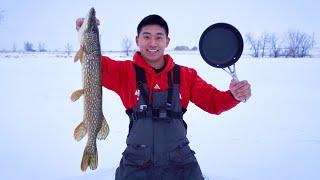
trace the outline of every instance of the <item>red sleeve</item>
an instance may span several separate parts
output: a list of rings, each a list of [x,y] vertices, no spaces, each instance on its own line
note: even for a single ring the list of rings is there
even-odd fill
[[[129,75],[130,73],[130,61],[117,61],[113,60],[108,57],[102,55],[101,60],[102,80],[102,85],[107,88],[116,92],[119,92],[122,87],[123,83]]]
[[[133,63],[131,60],[123,61],[119,61],[110,59],[109,57],[103,56],[101,58],[102,84],[102,85],[107,88],[117,93],[120,97],[126,109],[131,108],[136,104],[136,98],[134,94],[136,89],[135,73]]]
[[[221,114],[221,113],[230,109],[236,106],[239,102],[233,96],[229,90],[227,91],[221,91],[216,88],[210,84],[209,84],[200,77],[198,76],[196,71],[192,69],[189,70],[191,78],[189,79],[191,80],[190,87],[190,100],[196,105],[207,112],[214,114]]]

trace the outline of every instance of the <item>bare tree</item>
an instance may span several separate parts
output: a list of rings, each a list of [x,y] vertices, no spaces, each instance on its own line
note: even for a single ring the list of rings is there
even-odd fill
[[[279,37],[274,33],[272,34],[270,34],[270,55],[271,57],[275,57],[276,58],[280,56],[281,52],[281,45],[279,41]]]
[[[33,48],[33,44],[29,42],[25,42],[24,45],[24,50],[28,52],[34,52],[35,50]]]
[[[15,42],[12,47],[12,52],[16,52],[17,50],[17,46]]]
[[[270,40],[270,34],[265,32],[261,35],[260,39],[261,45],[261,57],[264,57],[265,56],[265,52],[268,44]]]
[[[259,52],[261,47],[261,43],[260,40],[253,38],[255,37],[251,34],[247,34],[246,36],[246,40],[248,44],[249,42],[250,49],[253,50],[252,56],[255,57],[259,57]]]
[[[289,31],[287,35],[287,44],[288,42],[286,49],[286,57],[305,57],[310,55],[309,52],[313,47],[315,43],[314,38],[311,36],[305,33],[298,31]]]
[[[301,43],[299,52],[298,56],[301,57],[303,57],[310,56],[309,52],[314,46],[315,45],[314,34],[312,36],[305,33],[303,33],[303,37]]]
[[[67,53],[69,57],[72,51],[72,47],[68,42],[65,48],[65,49]]]
[[[125,37],[122,41],[122,45],[123,49],[126,53],[126,56],[129,56],[129,51],[130,51],[132,46],[132,42],[131,39],[130,39],[127,37]]]
[[[38,51],[41,52],[46,52],[47,50],[45,48],[45,44],[41,42],[39,42],[38,45]]]
[[[301,40],[300,39],[300,32],[298,31],[289,31],[287,35],[287,44],[288,42],[286,49],[286,54],[285,52],[286,57],[297,57],[298,55],[299,45]]]

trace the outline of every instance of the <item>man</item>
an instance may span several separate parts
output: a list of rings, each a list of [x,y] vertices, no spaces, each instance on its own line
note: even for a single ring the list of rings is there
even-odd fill
[[[226,91],[220,91],[200,78],[195,70],[184,66],[176,65],[170,55],[164,55],[164,52],[170,41],[168,25],[164,19],[157,15],[149,15],[140,22],[137,29],[136,43],[140,50],[134,54],[133,61],[129,60],[125,61],[116,61],[102,55],[102,85],[107,88],[117,93],[120,97],[125,107],[130,120],[129,133],[126,141],[127,145],[122,158],[116,172],[115,180],[136,180],[140,179],[153,180],[157,179],[172,180],[202,180],[203,176],[193,151],[189,147],[189,142],[186,136],[187,132],[187,126],[183,119],[183,115],[186,111],[189,100],[207,112],[215,114],[219,114],[232,108],[240,102],[248,99],[251,95],[251,91],[250,84],[246,81],[236,82],[232,80],[230,84],[230,90]],[[83,22],[83,18],[79,18],[76,23],[78,30]]]

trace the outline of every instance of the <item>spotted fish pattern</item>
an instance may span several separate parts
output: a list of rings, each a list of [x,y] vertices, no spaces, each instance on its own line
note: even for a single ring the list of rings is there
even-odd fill
[[[80,44],[80,48],[75,57],[75,62],[80,60],[82,67],[83,88],[76,91],[71,95],[71,100],[76,102],[82,95],[84,98],[84,109],[83,120],[76,128],[74,132],[74,138],[79,142],[87,133],[88,137],[84,151],[81,164],[81,170],[85,172],[88,167],[92,170],[96,169],[98,165],[98,156],[96,139],[106,139],[109,133],[109,127],[102,111],[102,96],[101,73],[101,52],[99,38],[99,31],[96,22],[95,12],[94,8],[91,8],[79,31]]]

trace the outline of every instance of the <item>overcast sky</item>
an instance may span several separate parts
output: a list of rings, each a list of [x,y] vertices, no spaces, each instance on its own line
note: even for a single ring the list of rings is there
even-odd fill
[[[51,50],[64,50],[67,43],[71,44],[75,51],[79,45],[75,28],[75,21],[77,17],[85,16],[90,7],[95,7],[97,13],[97,17],[101,20],[100,33],[102,36],[101,43],[103,50],[121,50],[121,43],[123,38],[127,36],[133,40],[136,35],[136,27],[142,18],[150,14],[158,14],[165,18],[169,25],[171,42],[169,48],[179,45],[197,46],[200,37],[205,28],[214,23],[221,22],[227,22],[237,27],[243,36],[249,32],[256,34],[263,32],[275,32],[281,34],[291,30],[298,30],[309,33],[315,33],[316,39],[320,39],[320,23],[318,22],[320,18],[319,8],[320,4],[320,0],[270,0],[266,1],[258,0],[241,0],[237,1],[233,0],[185,0],[181,1],[167,0],[158,1],[134,0],[129,1],[119,0],[93,0],[89,1],[71,0],[53,0],[49,1],[39,0],[1,0],[0,12],[2,11],[3,18],[0,24],[0,50],[3,49],[11,50],[15,42],[18,49],[23,49],[23,43],[27,41],[33,43],[36,49],[39,42],[45,43],[45,48]]]

